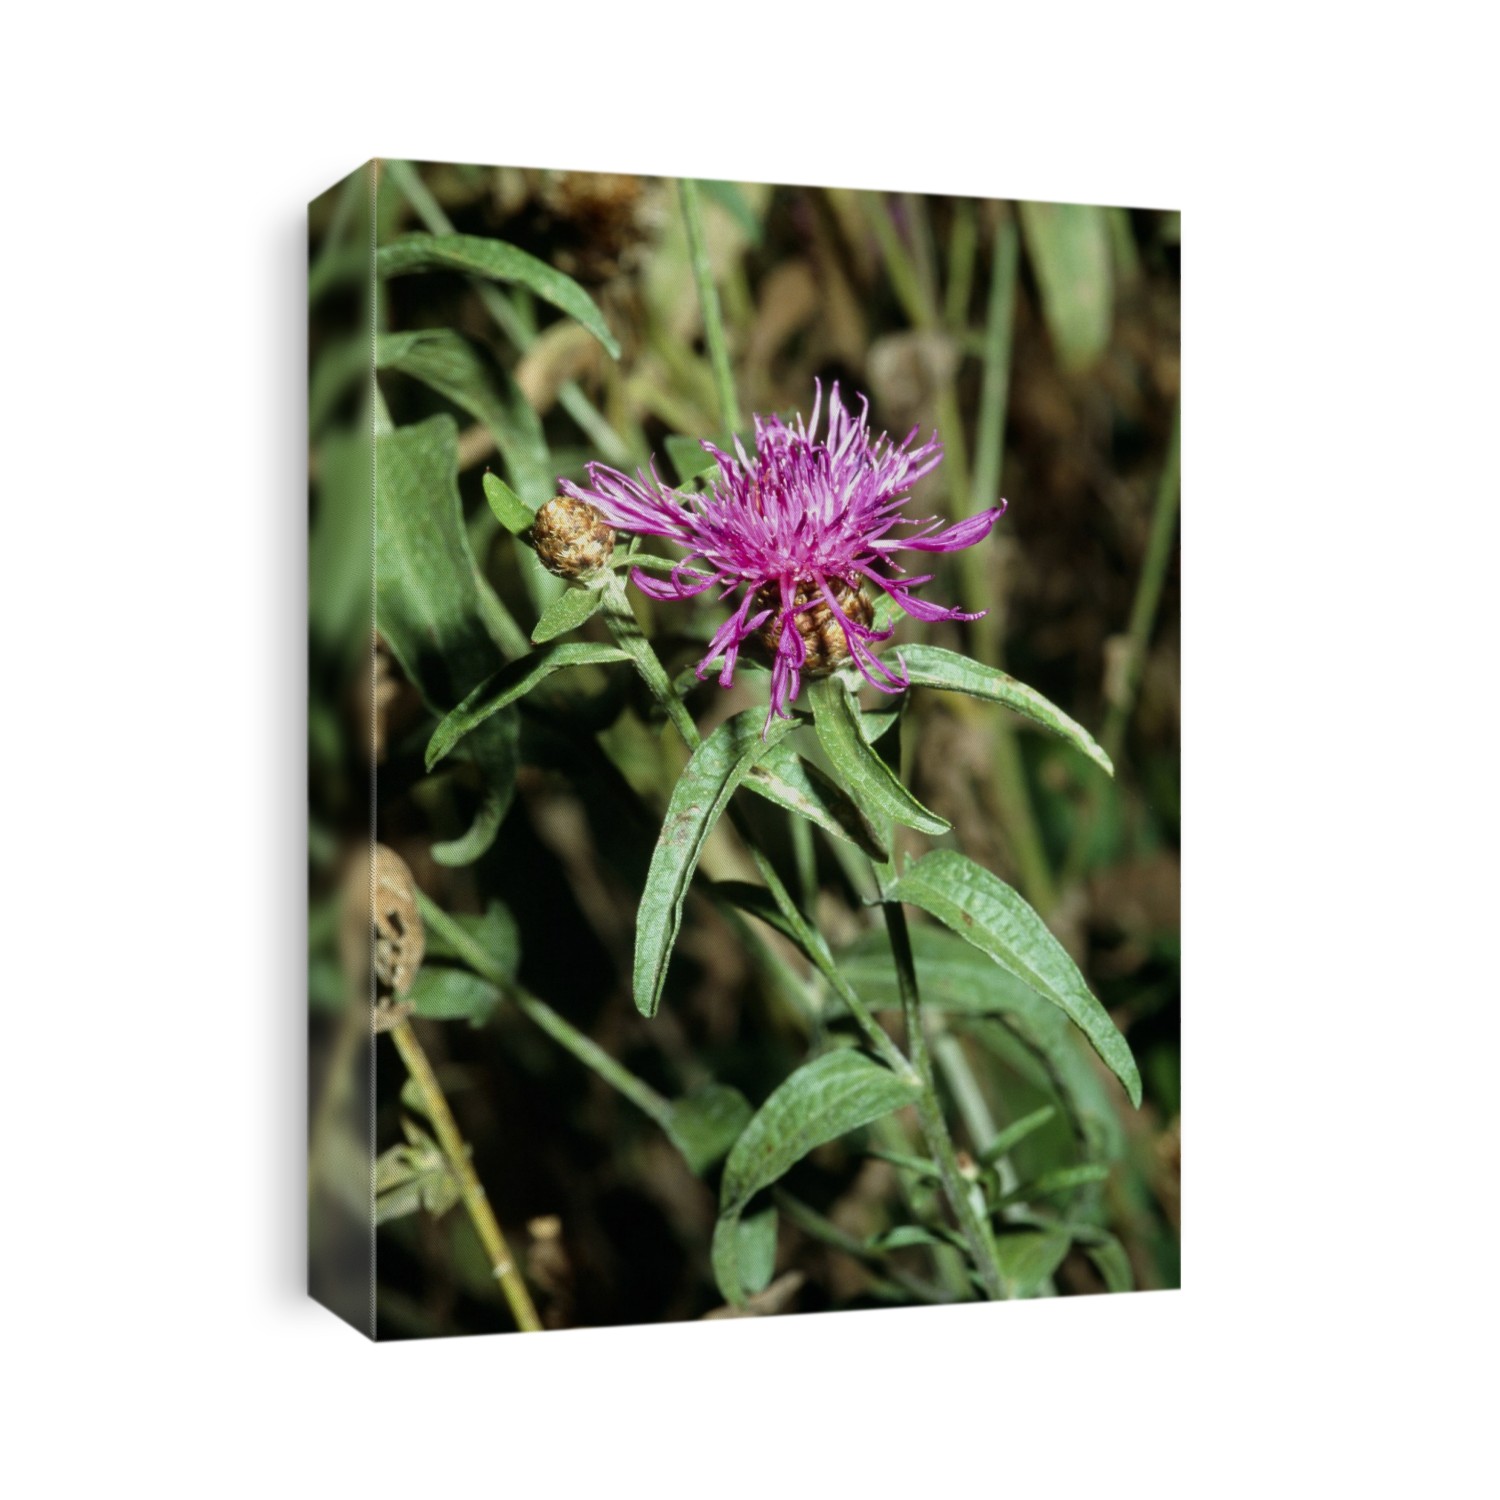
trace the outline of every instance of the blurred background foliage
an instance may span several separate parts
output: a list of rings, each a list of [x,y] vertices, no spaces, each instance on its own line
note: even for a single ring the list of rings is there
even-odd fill
[[[713,1174],[649,1109],[727,1085],[758,1104],[808,1052],[805,964],[779,936],[726,903],[692,896],[658,1016],[644,1021],[629,998],[635,910],[663,807],[687,754],[634,678],[595,664],[560,673],[430,774],[423,758],[436,718],[526,641],[559,586],[497,522],[481,483],[493,468],[533,510],[593,459],[685,480],[703,461],[690,440],[723,433],[675,183],[645,177],[385,161],[354,175],[310,206],[310,689],[312,1102],[315,1152],[345,1163],[380,1154],[377,1315],[383,1338],[498,1331],[515,1325],[396,1050],[376,1044],[374,1138],[328,1123],[328,1082],[351,1054],[338,946],[341,852],[367,825],[373,767],[378,839],[399,854],[452,940],[428,922],[425,961],[405,1001],[547,1327],[696,1319],[722,1309],[708,1255],[716,1214]],[[961,1144],[978,1160],[998,1133],[1020,1123],[1006,1158],[1024,1181],[1053,1180],[1046,1223],[1069,1225],[1026,1288],[1045,1295],[1178,1285],[1180,1212],[1179,655],[1176,529],[1180,250],[1176,213],[704,182],[704,231],[742,412],[809,410],[816,377],[869,396],[876,430],[938,429],[947,456],[909,510],[959,516],[1008,498],[1008,511],[987,545],[940,559],[932,595],[990,609],[978,624],[902,625],[896,640],[930,639],[1006,668],[1093,731],[1117,762],[1110,782],[1071,747],[986,704],[915,693],[900,745],[906,783],[953,827],[948,843],[1012,883],[1043,913],[1131,1043],[1146,1085],[1138,1113],[1071,1029],[1039,1027],[984,999],[995,973],[934,927],[915,928],[925,990],[940,1012],[936,1050]],[[807,1311],[908,1301],[945,1283],[939,1253],[898,1228],[933,1211],[901,1116],[815,1150],[784,1179],[758,1308]],[[829,843],[795,840],[770,808],[747,809],[847,967],[876,995],[888,978],[855,882]],[[694,662],[722,613],[639,603],[658,652],[674,674]],[[381,499],[374,674],[369,671],[372,321]],[[742,672],[731,692],[704,684],[688,700],[703,729],[764,697],[765,678]],[[710,838],[702,868],[719,882],[754,873],[724,829]],[[559,1035],[594,1044],[643,1086],[632,1098]],[[488,976],[459,952],[467,933],[489,959]],[[465,256],[411,238],[459,235]],[[558,276],[505,261],[509,246]]]

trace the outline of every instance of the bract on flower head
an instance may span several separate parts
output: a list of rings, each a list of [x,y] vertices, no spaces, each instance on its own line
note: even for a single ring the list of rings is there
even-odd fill
[[[787,715],[804,675],[817,675],[852,659],[868,682],[885,693],[898,693],[908,685],[903,667],[880,661],[871,648],[894,632],[874,629],[865,584],[881,588],[908,614],[920,620],[970,620],[979,616],[917,598],[912,591],[934,575],[910,575],[893,555],[903,551],[952,552],[985,539],[1006,503],[944,528],[937,518],[915,520],[902,513],[912,487],[940,463],[942,450],[936,435],[916,447],[917,428],[898,444],[885,434],[870,438],[867,400],[861,396],[858,415],[843,404],[836,383],[830,392],[825,432],[817,436],[823,396],[820,384],[810,420],[755,416],[753,456],[735,439],[733,455],[704,442],[718,469],[707,493],[682,493],[663,484],[653,466],[632,478],[602,464],[589,464],[587,487],[561,481],[563,493],[595,505],[610,524],[623,531],[666,538],[687,548],[687,555],[664,581],[633,570],[632,582],[652,599],[681,601],[717,588],[720,599],[739,594],[736,608],[714,636],[698,669],[700,678],[722,653],[721,685],[730,686],[740,650],[754,638],[773,652],[769,718]]]

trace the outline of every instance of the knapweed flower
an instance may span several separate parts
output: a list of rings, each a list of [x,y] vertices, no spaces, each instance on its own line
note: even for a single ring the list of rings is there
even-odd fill
[[[562,480],[563,493],[591,504],[618,530],[670,539],[689,553],[663,581],[633,569],[633,583],[654,600],[681,601],[717,588],[721,599],[739,594],[737,607],[715,634],[697,671],[700,678],[722,653],[720,684],[730,686],[741,648],[761,646],[770,654],[772,668],[769,717],[787,717],[804,675],[824,675],[851,659],[873,687],[895,694],[909,686],[903,667],[877,659],[871,646],[892,636],[894,629],[876,630],[867,584],[883,590],[908,614],[919,620],[968,620],[980,617],[917,598],[912,591],[934,575],[910,576],[893,555],[902,551],[952,552],[983,541],[1004,509],[1004,503],[943,529],[938,518],[915,520],[902,514],[913,485],[937,467],[943,453],[936,435],[916,447],[917,428],[898,444],[885,434],[870,438],[867,399],[856,416],[843,404],[835,383],[828,403],[826,432],[817,436],[823,394],[820,385],[810,420],[755,416],[753,457],[736,438],[733,455],[704,442],[718,469],[707,493],[682,493],[665,486],[652,467],[631,477],[600,464],[589,465],[587,488]]]

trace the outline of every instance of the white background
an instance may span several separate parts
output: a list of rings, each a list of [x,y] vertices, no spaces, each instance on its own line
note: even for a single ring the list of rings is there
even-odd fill
[[[653,1494],[1465,1495],[1494,1492],[1495,1138],[1496,112],[1479,7],[867,6],[558,5],[128,6],[11,11],[3,67],[4,570],[5,1214],[1,1334],[8,1485],[15,1494]],[[1184,211],[1186,1289],[1179,1294],[373,1348],[300,1298],[303,492],[302,205],[362,159],[378,154],[1183,207]]]

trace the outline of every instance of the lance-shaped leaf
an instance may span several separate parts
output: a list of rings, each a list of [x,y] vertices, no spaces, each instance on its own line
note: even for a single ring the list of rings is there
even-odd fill
[[[719,726],[693,754],[675,786],[647,876],[638,915],[633,981],[635,1004],[645,1016],[653,1016],[658,1008],[669,959],[681,924],[683,899],[709,833],[753,764],[797,726],[795,721],[776,721],[761,740],[762,711],[747,709]]]
[[[801,815],[829,833],[857,847],[879,861],[890,857],[879,832],[848,793],[817,767],[796,754],[791,746],[782,744],[773,749],[749,774],[747,787],[792,812]]]
[[[1070,742],[1112,776],[1114,767],[1105,752],[1082,727],[1034,690],[999,671],[942,648],[921,644],[904,647],[901,656],[912,685],[954,691],[1003,705],[1041,725]]]
[[[481,583],[467,539],[457,485],[457,428],[450,416],[439,416],[377,435],[374,441],[376,602],[377,626],[410,680],[417,685],[429,707],[439,714],[472,690],[499,655],[485,624]],[[477,765],[482,780],[481,801],[470,830],[461,839],[433,846],[434,857],[444,864],[463,864],[479,857],[492,843],[512,798],[517,760],[517,726],[512,716],[489,723],[466,748],[467,757]]]
[[[529,529],[535,520],[535,514],[497,474],[487,470],[483,476],[483,488],[488,503],[492,511],[507,531],[515,536]]]
[[[893,819],[922,832],[935,835],[948,832],[952,824],[923,806],[905,787],[865,739],[857,700],[836,674],[811,683],[809,691],[817,735],[836,771],[846,780],[849,791],[868,816],[875,820]]]
[[[427,964],[420,970],[407,998],[415,1014],[432,1019],[466,1019],[477,1025],[486,1020],[502,998],[500,990],[487,980],[466,970]]]
[[[1068,370],[1081,371],[1092,365],[1107,348],[1113,323],[1113,274],[1107,209],[1091,205],[1024,202],[1019,206],[1023,235],[1041,293],[1043,313],[1060,363]]]
[[[745,1295],[739,1218],[753,1195],[782,1177],[795,1163],[817,1147],[914,1101],[920,1087],[860,1053],[847,1049],[824,1054],[796,1070],[769,1097],[742,1132],[728,1156],[721,1184],[720,1216],[714,1236],[713,1263],[716,1282],[727,1300],[740,1305]]]
[[[539,419],[506,371],[484,361],[471,343],[453,330],[438,328],[377,335],[373,352],[377,369],[395,369],[419,380],[485,425],[505,458],[517,487],[538,505],[551,494],[552,480],[550,458]]]
[[[754,1113],[742,1094],[732,1086],[710,1083],[698,1091],[672,1103],[664,1128],[695,1174],[700,1175],[727,1154]]]
[[[596,304],[577,282],[535,257],[503,241],[462,234],[435,235],[415,233],[396,239],[376,252],[376,273],[384,277],[431,270],[452,270],[524,286],[571,317],[591,332],[615,359],[621,350]]]
[[[545,610],[530,634],[534,644],[542,644],[580,627],[598,610],[604,599],[602,590],[585,587],[574,587],[558,596]]]
[[[1071,1238],[1066,1229],[1059,1227],[1041,1231],[1026,1229],[999,1235],[996,1239],[996,1254],[1006,1286],[1006,1295],[1011,1298],[1021,1298],[1033,1294],[1058,1268],[1066,1257],[1071,1245]]]
[[[547,646],[509,663],[486,679],[440,722],[426,750],[426,767],[430,770],[464,737],[493,715],[527,694],[546,677],[564,667],[603,664],[627,659],[627,654],[617,647],[585,642],[575,642]]]
[[[910,865],[892,890],[895,899],[924,909],[1063,1011],[1082,1031],[1101,1058],[1122,1082],[1134,1106],[1141,1103],[1141,1080],[1129,1046],[1100,1002],[1091,994],[1075,964],[1039,916],[1016,891],[965,856],[951,850],[937,850]]]

